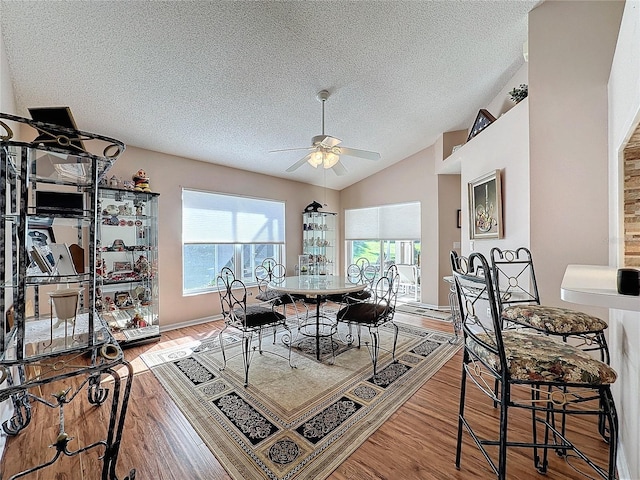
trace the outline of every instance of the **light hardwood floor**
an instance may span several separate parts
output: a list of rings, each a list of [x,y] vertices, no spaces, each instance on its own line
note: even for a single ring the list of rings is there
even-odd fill
[[[458,471],[454,466],[461,359],[459,352],[361,446],[330,476],[329,480],[363,480],[384,479],[395,480],[490,479],[495,478],[487,463],[465,432],[461,467]],[[165,332],[158,343],[131,348],[124,352],[136,371],[118,464],[118,477],[123,478],[133,467],[137,471],[136,478],[147,480],[169,480],[226,479],[230,478],[181,413],[139,357],[142,353],[216,335],[221,322],[211,323]],[[9,439],[0,467],[0,480],[53,456],[52,444],[58,433],[57,417],[39,415],[45,410],[35,405],[32,424],[21,434]],[[530,449],[511,449],[508,455],[508,477],[515,479],[537,479],[560,480],[585,478],[561,458],[551,453],[548,475],[538,474],[533,467]],[[24,478],[42,480],[87,480],[100,478],[100,463],[95,452],[62,459],[51,467]],[[602,464],[606,464],[608,446],[600,439],[594,421],[573,418],[569,428],[581,435],[580,444],[587,454]],[[67,423],[67,430],[79,440],[86,441],[98,425],[104,424],[106,414],[100,407],[90,407],[83,411],[69,412],[67,419],[81,417],[83,422]],[[497,411],[485,397],[469,384],[468,390],[467,414],[477,419],[489,430],[497,431]],[[530,428],[530,415],[515,411],[510,417],[510,434],[528,441]],[[450,332],[452,326],[448,323],[397,313],[395,320]],[[591,471],[576,459],[575,464],[591,475]]]

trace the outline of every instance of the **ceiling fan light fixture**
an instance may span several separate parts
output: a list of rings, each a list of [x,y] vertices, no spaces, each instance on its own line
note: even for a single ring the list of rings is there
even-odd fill
[[[338,163],[340,156],[330,150],[320,148],[310,154],[308,161],[309,164],[315,168],[321,165],[326,169],[331,168]]]
[[[315,168],[316,168],[323,163],[323,153],[321,150],[317,150],[310,154],[308,161],[309,164]]]
[[[323,165],[325,169],[327,169],[331,168],[335,165],[336,165],[339,160],[339,156],[332,152],[327,152],[325,156],[324,157]]]
[[[380,157],[380,153],[337,146],[341,143],[340,139],[325,134],[325,119],[324,104],[329,97],[329,93],[326,89],[318,93],[317,98],[322,104],[322,134],[312,137],[312,145],[308,148],[294,148],[277,150],[273,150],[269,153],[296,150],[306,150],[310,152],[289,167],[286,171],[291,172],[296,170],[306,163],[315,168],[322,165],[324,169],[333,169],[336,175],[343,175],[348,172],[341,161],[341,156],[347,156],[363,158],[371,160],[378,160]]]

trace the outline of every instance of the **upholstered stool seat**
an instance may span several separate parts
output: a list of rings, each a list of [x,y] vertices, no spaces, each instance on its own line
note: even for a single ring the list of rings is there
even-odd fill
[[[579,311],[562,308],[539,305],[517,305],[504,308],[502,312],[502,318],[549,334],[562,335],[593,333],[600,332],[607,328],[607,323],[599,318]]]
[[[363,291],[348,293],[350,294],[332,295],[328,296],[328,300],[332,301],[336,303],[347,303],[345,304],[361,302],[370,299],[372,295],[370,291],[366,290],[361,290]]]
[[[550,337],[533,333],[514,330],[503,330],[502,336],[509,375],[514,380],[533,382],[568,384],[603,385],[614,383],[617,377],[616,372],[607,364],[595,359],[585,352],[566,343],[559,342]],[[476,354],[479,359],[496,371],[500,370],[500,358],[469,337],[467,347]],[[478,334],[478,339],[494,346],[493,338],[485,334]]]

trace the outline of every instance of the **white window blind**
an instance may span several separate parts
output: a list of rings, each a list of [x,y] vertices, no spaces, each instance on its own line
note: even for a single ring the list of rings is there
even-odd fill
[[[233,244],[242,243],[284,243],[285,235],[285,206],[284,202],[182,189],[183,210],[183,243],[229,243]]]
[[[345,240],[370,240],[374,239],[385,240],[419,240],[421,236],[421,214],[419,202],[407,203],[357,209],[345,210]]]

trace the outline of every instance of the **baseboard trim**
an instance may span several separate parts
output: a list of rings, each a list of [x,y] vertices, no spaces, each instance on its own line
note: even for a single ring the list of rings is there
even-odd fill
[[[421,307],[433,310],[442,311],[450,311],[450,307],[448,304],[444,306],[440,306],[432,304],[417,302],[418,303],[419,303]],[[405,303],[416,303],[414,302],[402,302]]]
[[[215,321],[222,320],[223,318],[221,314],[218,315],[194,319],[183,322],[166,325],[160,325],[160,333],[186,327],[198,325],[204,323]]]

